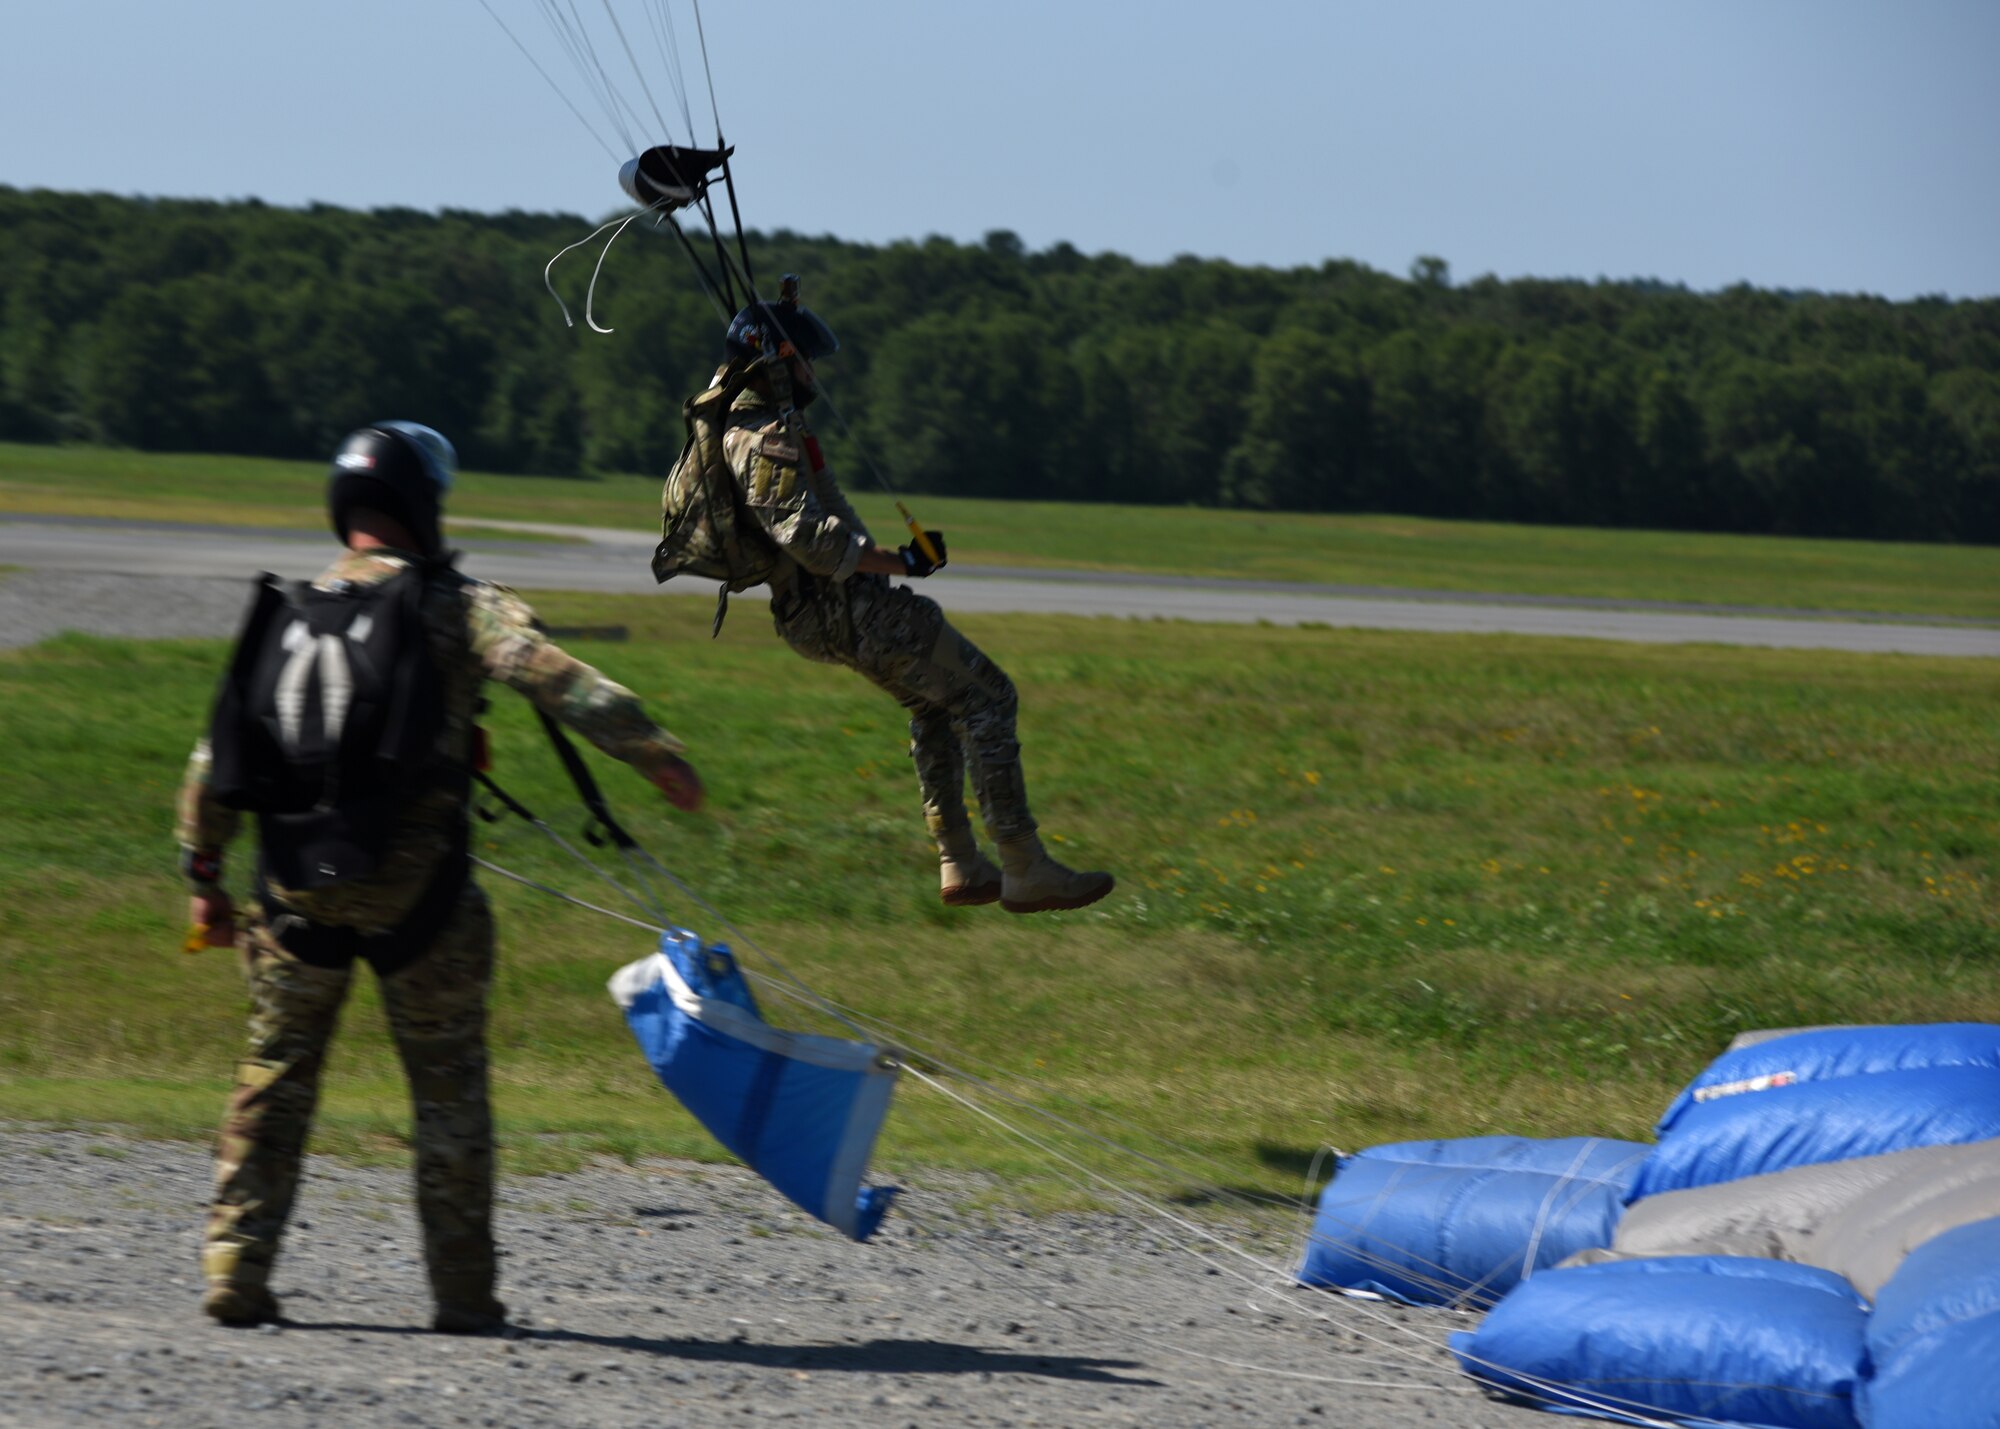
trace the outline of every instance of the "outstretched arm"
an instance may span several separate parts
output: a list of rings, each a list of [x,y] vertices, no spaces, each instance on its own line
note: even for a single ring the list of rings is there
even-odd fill
[[[684,745],[649,717],[637,695],[556,646],[540,628],[531,608],[510,590],[477,581],[468,585],[473,647],[488,677],[505,684],[607,754],[631,765],[657,786],[676,807],[690,812],[700,806],[704,792],[698,775],[682,756]]]

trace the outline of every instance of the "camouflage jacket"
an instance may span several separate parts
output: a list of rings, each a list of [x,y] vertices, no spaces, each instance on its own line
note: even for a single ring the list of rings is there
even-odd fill
[[[844,495],[805,424],[795,419],[789,428],[769,398],[747,389],[733,401],[722,438],[724,457],[744,497],[745,507],[761,531],[776,545],[782,557],[770,581],[775,595],[797,585],[799,570],[838,583],[851,577],[871,540],[868,530]]]
[[[636,695],[554,645],[541,630],[532,609],[512,591],[454,571],[430,584],[423,604],[434,660],[443,680],[446,710],[440,754],[460,768],[475,757],[475,729],[481,687],[488,678],[504,683],[605,752],[647,773],[684,747],[648,717]],[[353,926],[369,932],[396,927],[463,839],[469,795],[449,782],[419,792],[404,811],[378,868],[363,878],[309,892],[270,888],[274,898],[313,922]],[[210,749],[206,737],[196,743],[178,798],[176,835],[183,846],[201,853],[221,853],[238,831],[241,816],[209,796]],[[340,580],[365,585],[387,580],[410,564],[402,554],[378,550],[345,553],[315,583],[323,589]]]

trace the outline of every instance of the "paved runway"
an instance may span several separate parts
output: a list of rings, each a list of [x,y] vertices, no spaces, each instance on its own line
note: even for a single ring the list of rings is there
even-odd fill
[[[951,611],[1045,613],[1237,623],[1308,624],[1394,630],[1578,637],[1657,643],[1701,643],[2000,658],[2000,626],[1883,617],[1779,615],[1764,611],[1729,613],[1696,606],[1440,593],[1340,593],[1338,587],[954,566],[923,586]],[[76,573],[237,579],[262,568],[297,577],[316,573],[331,555],[331,538],[321,533],[46,518],[0,517],[0,565]],[[658,594],[645,560],[651,538],[633,532],[591,531],[591,541],[568,544],[476,538],[466,542],[466,570],[516,587],[628,594]],[[677,582],[667,590],[710,601],[713,592],[695,583]]]

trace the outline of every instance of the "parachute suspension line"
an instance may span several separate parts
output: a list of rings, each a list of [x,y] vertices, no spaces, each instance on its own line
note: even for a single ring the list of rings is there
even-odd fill
[[[1291,1279],[1281,1267],[1263,1261],[1178,1216],[1138,1192],[1125,1187],[1075,1161],[1059,1149],[1040,1140],[926,1075],[921,1068],[909,1068],[912,1074],[974,1112],[994,1122],[1006,1132],[1081,1174],[1067,1176],[1073,1186],[1099,1193],[1107,1189],[1156,1217],[1250,1264],[1259,1275],[1219,1270],[1247,1284],[1254,1291],[1268,1291],[1270,1281]],[[1332,1325],[1338,1323],[1335,1317],[1323,1310],[1311,1309],[1304,1311],[1308,1318]],[[1400,1351],[1399,1346],[1376,1340],[1386,1348]],[[1207,1268],[1218,1269],[1210,1261]],[[1391,1321],[1390,1328],[1401,1330]]]
[[[628,216],[621,222],[606,241],[595,266],[586,292],[586,322],[591,329],[601,334],[611,334],[614,329],[596,324],[592,312],[595,286],[611,247],[626,228],[634,221],[644,216],[655,204]]]
[[[1315,1210],[1314,1205],[1315,1189],[1319,1184],[1321,1170],[1330,1155],[1337,1163],[1341,1155],[1338,1149],[1323,1142],[1317,1149],[1303,1180],[1301,1193],[1297,1200],[1298,1213],[1294,1231],[1294,1242],[1302,1248],[1292,1267],[1292,1277],[1295,1281],[1306,1260],[1305,1246],[1309,1245],[1312,1239]]]
[[[1134,1161],[1154,1171],[1180,1177],[1184,1169],[1113,1139],[982,1077],[961,1070],[925,1047],[924,1038],[903,1028],[855,1012],[814,993],[807,997],[762,974],[752,972],[748,975],[772,992],[824,1012],[831,1011],[874,1040],[900,1045],[929,1064],[922,1070],[949,1077],[983,1093],[1027,1116],[1037,1118],[1112,1155]],[[1396,1269],[1406,1278],[1430,1287],[1442,1301],[1466,1301],[1485,1279],[1473,1282],[1405,1249],[1402,1260],[1375,1256],[1342,1241],[1341,1245],[1352,1257],[1385,1269]],[[1193,1187],[1215,1199],[1253,1212],[1284,1211],[1298,1213],[1309,1227],[1313,1211],[1310,1194],[1297,1199],[1268,1195],[1251,1195],[1210,1182]],[[1204,1153],[1168,1141],[1168,1146],[1192,1162],[1216,1164]],[[1114,1115],[1109,1120],[1157,1140],[1157,1134]],[[1055,1090],[1020,1077],[1040,1091],[1064,1101],[1074,1100]],[[1412,1262],[1421,1260],[1441,1273],[1435,1277],[1415,1270]],[[1317,1178],[1317,1169],[1309,1175],[1308,1186]],[[1285,1272],[1287,1281],[1297,1278],[1293,1272]]]
[[[704,69],[718,140],[718,148],[723,147],[721,140],[722,129],[716,97],[716,92],[705,39],[705,31],[702,24],[699,0],[691,0],[700,46]]]
[[[919,1032],[862,1013],[815,992],[808,998],[776,984],[771,990],[833,1015],[877,1040],[893,1043],[924,1057],[934,1070],[1108,1151],[1164,1173],[1184,1177],[1184,1169],[1117,1141],[1000,1085],[996,1078],[1009,1078],[1061,1103],[1076,1104],[1078,1099],[1052,1086],[976,1058],[952,1046],[940,1051]],[[1195,1187],[1216,1199],[1252,1210],[1310,1210],[1310,1197],[1303,1202],[1263,1193],[1253,1195],[1229,1189],[1217,1182],[1206,1182]],[[1119,1128],[1157,1140],[1185,1159],[1220,1171],[1222,1165],[1207,1153],[1170,1140],[1115,1113],[1097,1113]],[[986,1076],[954,1065],[953,1061],[984,1066]],[[760,973],[750,976],[769,982]]]
[[[738,242],[745,252],[740,270],[723,245],[710,200],[704,195],[703,210],[725,275],[739,277],[749,297],[779,329],[781,335],[790,340],[775,312],[756,289],[748,271],[747,249],[727,159],[723,161],[726,188],[729,194]],[[833,417],[845,440],[849,442],[882,491],[894,495],[897,489],[866,447],[856,436],[824,383],[819,383],[817,390],[827,410]],[[718,147],[725,147],[721,143],[718,117]]]
[[[1193,1242],[1202,1242],[1236,1260],[1246,1262],[1257,1275],[1222,1267],[1205,1258],[1205,1265],[1248,1285],[1255,1291],[1263,1288],[1268,1280],[1284,1275],[1282,1268],[1262,1261],[1257,1256],[1175,1213],[1139,1192],[1120,1185],[1059,1149],[1035,1137],[916,1067],[905,1066],[904,1071],[1070,1170],[1068,1178],[1077,1187],[1109,1193],[1188,1235],[1189,1239],[1177,1248],[1194,1255]],[[1343,1326],[1325,1310],[1307,1308],[1302,1312],[1311,1320],[1348,1331],[1414,1363],[1427,1373],[1444,1374],[1450,1372],[1400,1344]],[[1355,1309],[1362,1318],[1380,1321],[1387,1328],[1429,1346],[1436,1343],[1408,1330],[1379,1312],[1362,1311],[1359,1305],[1351,1303],[1342,1307]]]
[[[558,304],[567,325],[573,328],[574,324],[566,305],[553,287],[551,272],[554,265],[559,259],[575,249],[584,246],[613,225],[620,226],[636,214],[624,218],[612,219],[601,225],[586,237],[559,250],[545,265],[545,287]]]
[[[603,6],[647,101],[659,125],[662,135],[669,140],[673,138],[671,128],[662,114],[610,0],[602,0]]]
[[[691,143],[695,131],[683,76],[678,40],[673,28],[671,14],[666,0],[649,0],[645,12],[661,55],[663,69],[672,85]]]
[[[662,936],[667,929],[581,899],[509,869],[478,855],[473,855],[469,861],[497,875],[549,895],[560,901],[648,931]]]
[[[713,206],[712,194],[704,188],[697,202],[699,211],[703,214],[716,254],[719,272],[722,278],[728,307],[733,311],[743,305],[737,299],[733,277],[741,277],[747,301],[761,302],[745,274],[733,274],[732,261],[720,233]]]
[[[668,915],[665,905],[651,876],[639,863],[630,848],[620,845],[620,852],[635,886],[642,890],[652,912],[666,925],[673,921]]]
[[[630,134],[602,80],[585,55],[586,38],[577,34],[554,0],[538,0],[540,12],[544,22],[554,36],[558,46],[568,57],[581,82],[626,148],[631,148]]]
[[[1084,1307],[1060,1304],[1049,1298],[1053,1287],[1032,1282],[1013,1272],[1013,1266],[998,1253],[968,1246],[951,1236],[907,1199],[898,1200],[897,1215],[932,1236],[940,1247],[956,1253],[979,1274],[1008,1287],[1040,1307],[1056,1310],[1106,1344],[1137,1341],[1224,1366],[1320,1384],[1420,1392],[1480,1393],[1469,1386],[1441,1386],[1413,1380],[1387,1381],[1355,1379],[1280,1368],[1203,1353],[1142,1330],[1109,1326],[1093,1318]],[[1402,1361],[1354,1355],[1352,1363],[1406,1372],[1409,1367]]]
[[[561,87],[520,40],[487,0],[477,0],[480,4],[586,130],[614,162],[618,162],[618,155]]]
[[[594,89],[628,151],[636,149],[634,134],[644,130],[643,123],[617,86],[612,82],[574,0],[540,0],[545,15],[561,41],[566,45],[579,72]]]
[[[569,857],[604,882],[642,912],[663,913],[649,891],[634,892],[562,836],[551,826],[510,795],[488,776],[482,773],[476,776],[484,788],[502,803],[511,812],[538,830]]]
[[[661,221],[669,225],[695,270],[703,290],[722,321],[727,324],[733,315],[715,279],[711,276],[692,243],[671,212],[667,210],[656,223],[656,227]]]
[[[1265,1276],[1254,1279],[1240,1271],[1221,1270],[1208,1260],[1207,1266],[1249,1284],[1253,1290],[1268,1290],[1267,1279],[1285,1275],[1279,1267],[1265,1264],[1245,1250],[1211,1234],[1138,1193],[1122,1187],[1019,1129],[916,1067],[905,1064],[905,1071],[1053,1159],[1067,1164],[1080,1174],[1067,1177],[1072,1184],[1087,1189],[1109,1189],[1161,1219],[1263,1271]],[[1372,1360],[1362,1361],[1409,1372],[1413,1365],[1425,1373],[1457,1377],[1455,1371],[1422,1356],[1405,1345],[1353,1327],[1332,1313],[1282,1300],[1281,1308],[1302,1313],[1309,1319],[1356,1336],[1402,1357],[1396,1361]],[[1559,1384],[1522,1375],[1516,1370],[1507,1370],[1509,1376],[1538,1387],[1529,1393],[1553,1407],[1598,1407],[1614,1405],[1633,1422],[1654,1429],[1672,1429],[1671,1425],[1646,1415],[1649,1406],[1611,1396],[1586,1396]],[[1340,1306],[1357,1318],[1375,1323],[1391,1335],[1436,1350],[1444,1345],[1354,1300],[1342,1300]],[[1467,1385],[1412,1384],[1398,1387],[1475,1395],[1481,1392]],[[1170,1342],[1132,1330],[1133,1334],[1165,1345]],[[1299,1372],[1274,1371],[1302,1378],[1316,1378]],[[1260,1369],[1265,1366],[1243,1364],[1238,1367]],[[1195,1253],[1187,1244],[1181,1249]]]
[[[630,126],[625,136],[628,149],[638,148],[633,137],[645,133],[645,125],[635,106],[627,99],[623,90],[611,79],[610,74],[603,62],[575,0],[563,0],[574,24],[574,31],[579,38],[584,55],[598,76],[603,89],[623,112]]]
[[[773,970],[773,980],[789,985],[790,995],[801,1000],[858,1035],[865,1037],[871,1035],[866,1025],[846,1015],[834,1004],[825,999],[775,955],[765,949],[649,851],[636,845],[638,855],[654,867],[658,873],[702,911],[706,912],[730,935],[735,945],[753,953]]]
[[[729,149],[722,139],[718,117],[717,147],[723,154],[722,167],[737,244],[742,264],[745,285],[754,298],[756,289],[729,158]]]
[[[699,0],[691,0],[716,135],[716,149],[722,152],[722,167],[736,241],[741,260],[741,278],[749,301],[762,305],[762,300],[756,289],[728,151],[719,114],[719,104],[705,38],[705,28],[702,21]],[[719,251],[722,245],[711,196],[704,191],[702,206]]]

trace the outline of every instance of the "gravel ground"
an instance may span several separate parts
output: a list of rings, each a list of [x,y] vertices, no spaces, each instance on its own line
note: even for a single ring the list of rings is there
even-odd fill
[[[662,1163],[511,1181],[502,1190],[503,1293],[520,1327],[503,1340],[461,1340],[432,1335],[405,1174],[313,1161],[276,1282],[287,1322],[253,1331],[221,1329],[200,1316],[197,1247],[208,1174],[206,1148],[85,1132],[0,1126],[0,1425],[269,1425],[706,1426],[741,1418],[868,1426],[1387,1426],[1528,1426],[1552,1421],[1472,1391],[1440,1346],[1463,1317],[1371,1305],[1237,1277],[1233,1257],[1190,1255],[1170,1228],[1106,1217],[1031,1217],[965,1209],[967,1182],[917,1186],[871,1245],[855,1247],[794,1212],[746,1171]],[[241,618],[249,581],[48,572],[0,572],[0,647],[26,645],[65,630],[131,637],[228,636]],[[1266,1245],[1265,1262],[1282,1262],[1290,1248]]]
[[[131,638],[233,637],[249,600],[252,572],[226,578],[156,578],[69,571],[16,571],[0,573],[0,649],[28,645],[65,631]]]
[[[313,1160],[276,1281],[287,1322],[251,1331],[212,1326],[198,1311],[197,1247],[208,1160],[203,1147],[15,1126],[0,1132],[0,1424],[275,1425],[704,1426],[744,1419],[869,1426],[1061,1426],[1548,1425],[1547,1417],[1481,1397],[1451,1370],[1439,1343],[1463,1319],[1239,1282],[1141,1225],[1115,1217],[1021,1216],[963,1209],[968,1186],[913,1190],[873,1243],[855,1247],[796,1213],[740,1169],[664,1162],[508,1181],[501,1192],[502,1292],[521,1327],[500,1340],[432,1335],[405,1173]]]

